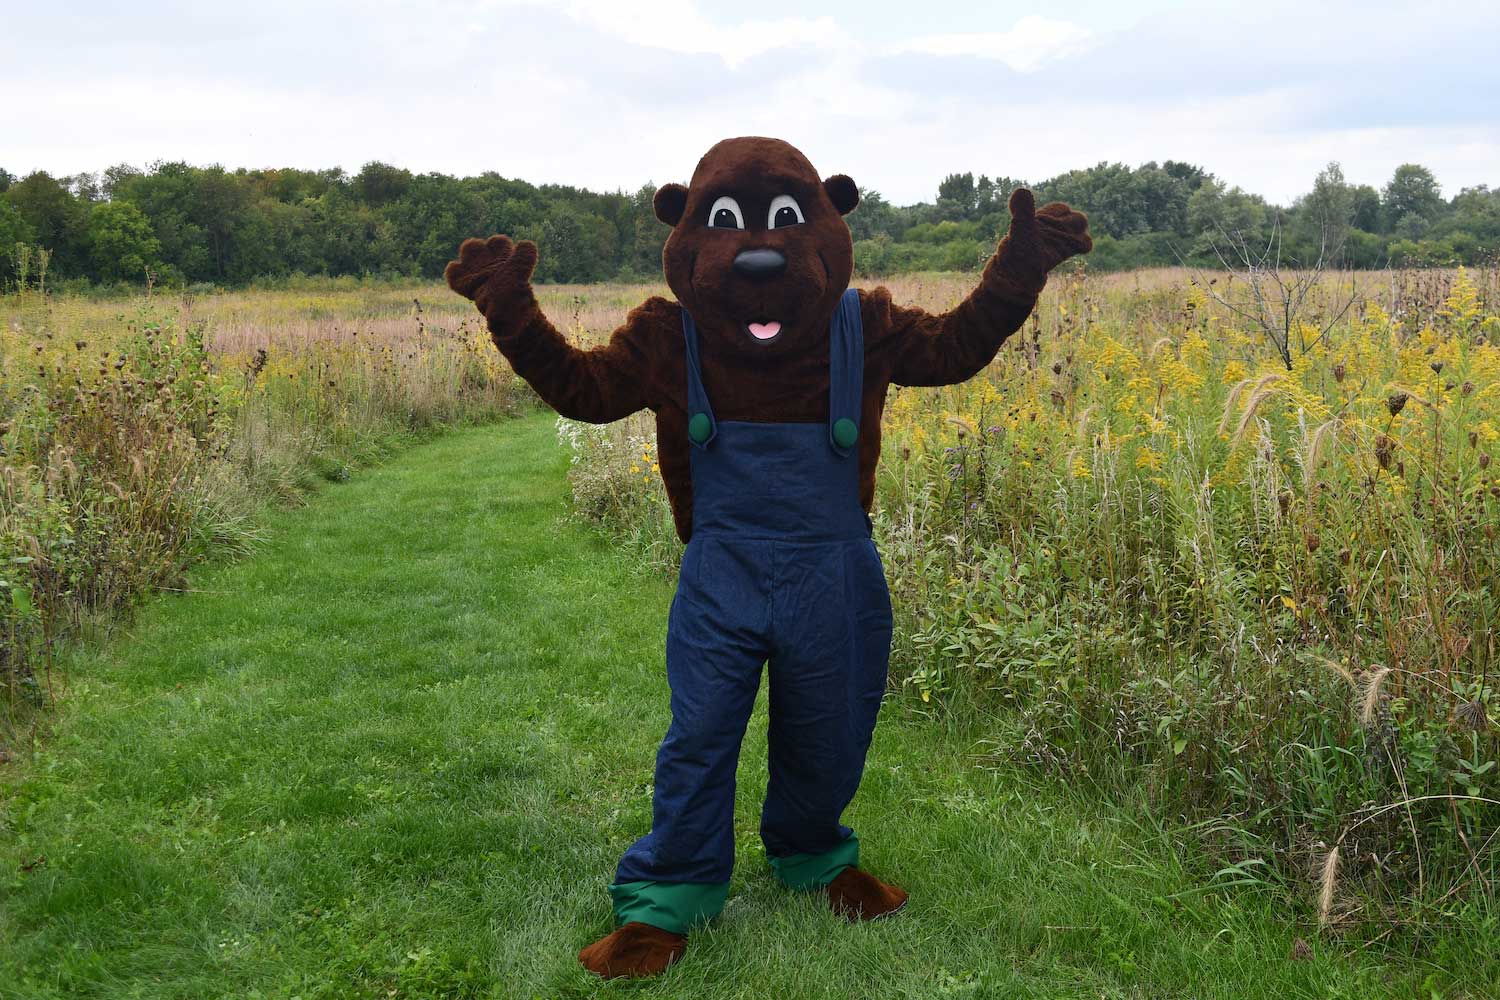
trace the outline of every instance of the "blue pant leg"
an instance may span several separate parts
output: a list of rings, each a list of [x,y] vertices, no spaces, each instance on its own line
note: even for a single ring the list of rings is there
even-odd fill
[[[643,921],[674,930],[713,916],[721,906],[733,866],[733,817],[736,767],[740,748],[759,684],[760,670],[768,655],[766,574],[760,569],[763,543],[730,543],[716,538],[694,538],[687,549],[669,619],[666,660],[673,720],[657,756],[652,830],[630,847],[619,863],[612,892],[621,921],[682,907],[686,882],[714,889],[709,895],[687,893],[697,901],[675,920],[647,918]],[[660,884],[678,884],[663,894]]]
[[[857,841],[839,819],[859,785],[886,681],[892,623],[889,596],[878,554],[870,539],[793,549],[779,565],[775,598],[775,647],[770,665],[769,781],[761,828],[768,856],[780,877],[794,887],[805,888],[827,883],[844,867],[858,863]]]

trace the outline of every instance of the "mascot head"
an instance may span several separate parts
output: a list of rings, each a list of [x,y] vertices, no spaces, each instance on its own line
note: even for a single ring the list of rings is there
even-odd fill
[[[849,177],[838,174],[822,180],[803,154],[785,141],[759,137],[725,139],[712,147],[699,162],[687,187],[669,183],[658,190],[653,203],[656,216],[673,227],[662,254],[667,284],[714,347],[741,357],[765,360],[813,349],[826,350],[826,333],[833,311],[852,276],[853,255],[851,233],[841,217],[857,206],[859,190]]]

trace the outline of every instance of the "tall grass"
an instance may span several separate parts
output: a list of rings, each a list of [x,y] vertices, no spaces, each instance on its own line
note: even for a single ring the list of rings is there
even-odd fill
[[[1393,914],[1423,927],[1476,907],[1494,917],[1500,801],[1496,628],[1500,614],[1500,278],[1494,271],[1362,275],[1350,316],[1286,369],[1272,347],[1216,309],[1189,272],[1055,279],[1030,323],[979,378],[952,388],[891,391],[876,521],[898,612],[893,678],[917,712],[974,712],[990,720],[984,755],[1094,786],[1191,825],[1246,878],[1264,870],[1302,881],[1333,925]],[[645,466],[652,437],[639,419],[602,432],[568,428],[579,508],[671,560],[664,496]],[[897,299],[945,309],[967,290],[964,279],[918,275],[892,284]],[[1311,332],[1343,303],[1349,279],[1324,285],[1302,316]]]
[[[261,503],[294,501],[323,480],[337,480],[400,441],[445,425],[486,420],[512,409],[519,397],[517,382],[493,349],[472,312],[453,309],[446,289],[334,288],[108,301],[51,298],[31,291],[0,300],[0,626],[1,748],[30,732],[36,709],[61,693],[50,668],[57,643],[115,615],[146,592],[183,587],[185,569],[205,558],[242,552],[255,538],[255,512]]]

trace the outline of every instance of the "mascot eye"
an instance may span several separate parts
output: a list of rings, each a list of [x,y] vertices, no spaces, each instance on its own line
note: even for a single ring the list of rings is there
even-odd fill
[[[727,196],[721,196],[713,204],[709,213],[709,226],[713,228],[744,229],[744,220],[740,207],[735,199]]]
[[[772,200],[769,210],[768,227],[772,229],[801,224],[804,220],[800,207],[794,198],[789,195],[779,195]]]

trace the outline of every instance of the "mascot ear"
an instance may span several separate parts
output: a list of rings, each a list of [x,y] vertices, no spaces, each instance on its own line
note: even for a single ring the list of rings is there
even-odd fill
[[[859,201],[859,193],[855,182],[848,176],[841,174],[836,174],[824,180],[824,187],[834,206],[841,215],[846,215],[856,207]]]
[[[660,221],[670,226],[676,226],[682,217],[687,199],[688,191],[682,184],[670,183],[658,189],[653,200],[654,213]]]

